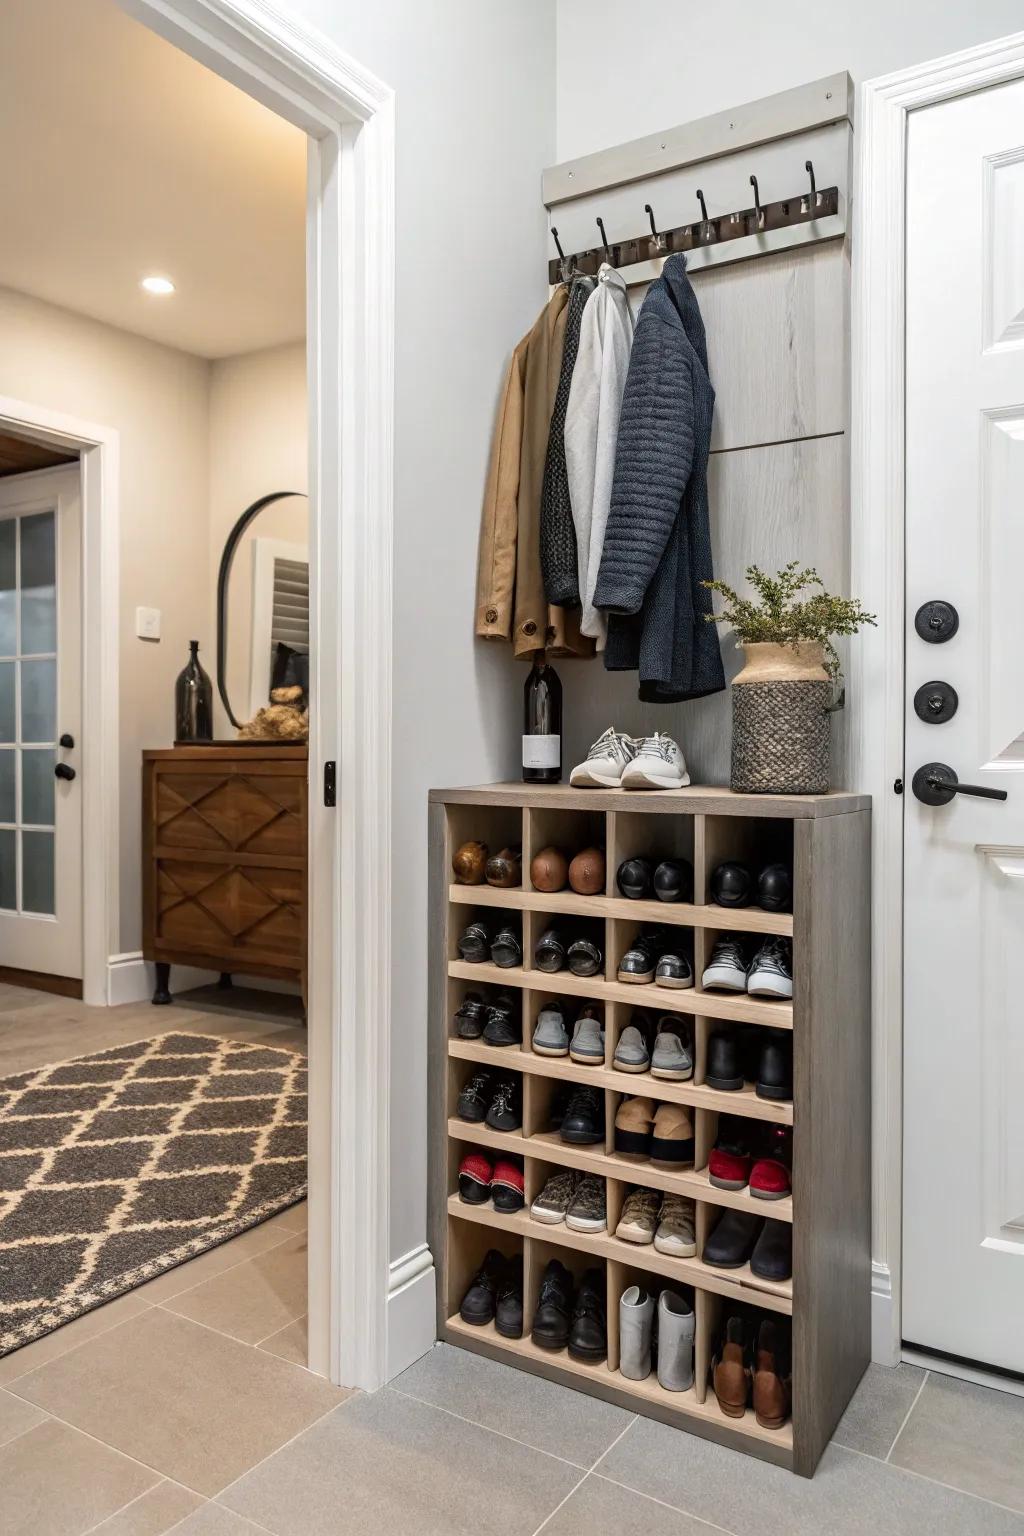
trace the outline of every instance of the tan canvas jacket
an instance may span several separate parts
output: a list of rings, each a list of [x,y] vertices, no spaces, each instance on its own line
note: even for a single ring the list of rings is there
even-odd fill
[[[493,439],[482,514],[477,586],[476,635],[512,641],[516,657],[527,657],[545,646],[556,654],[589,655],[594,645],[579,634],[579,614],[549,607],[544,596],[539,549],[540,501],[551,414],[561,365],[568,293],[560,286],[514,353],[504,380]]]

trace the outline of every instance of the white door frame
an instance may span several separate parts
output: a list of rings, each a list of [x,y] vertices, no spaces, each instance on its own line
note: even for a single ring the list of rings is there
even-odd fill
[[[909,113],[987,87],[1024,77],[1024,33],[1020,33],[865,83],[858,90],[853,294],[852,473],[852,589],[879,621],[853,648],[853,698],[867,701],[854,742],[854,785],[873,795],[873,1251],[873,1358],[894,1365],[901,1357],[903,865],[903,798],[893,791],[896,780],[904,780],[905,307],[907,121]]]
[[[311,687],[309,953],[310,1086],[309,1364],[336,1383],[372,1390],[385,1381],[388,1278],[390,983],[390,844],[394,279],[394,100],[392,91],[321,35],[269,0],[118,0],[125,11],[310,135],[307,223],[307,342],[310,424]],[[324,809],[321,790],[325,761],[337,763],[337,809]]]

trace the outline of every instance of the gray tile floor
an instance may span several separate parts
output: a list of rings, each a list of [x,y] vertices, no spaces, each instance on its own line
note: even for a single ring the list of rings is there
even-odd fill
[[[0,1529],[4,1536],[267,1536],[611,1536],[964,1536],[1024,1536],[1024,1399],[904,1365],[891,1371],[871,1366],[813,1480],[808,1481],[461,1350],[440,1345],[374,1397],[337,1391],[304,1370],[304,1208],[296,1208],[0,1361]],[[152,1033],[154,1013],[147,1008],[93,1010],[0,987],[0,1074]],[[178,1008],[155,1025],[294,1044],[293,1025]]]

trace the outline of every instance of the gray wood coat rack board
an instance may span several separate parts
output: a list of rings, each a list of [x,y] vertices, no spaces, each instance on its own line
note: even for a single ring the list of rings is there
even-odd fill
[[[430,1230],[438,1281],[438,1332],[444,1339],[810,1476],[868,1363],[870,1348],[870,1231],[869,802],[864,796],[742,796],[704,786],[658,793],[508,784],[430,793]],[[621,985],[616,964],[641,923],[653,919],[683,928],[693,945],[698,983],[716,937],[724,930],[792,935],[794,988],[792,1004],[718,992]],[[718,1330],[731,1302],[793,1319],[793,1414],[779,1431],[759,1426],[749,1408],[739,1420],[723,1415],[708,1378]],[[628,1284],[673,1285],[693,1288],[696,1323],[694,1387],[682,1394],[663,1390],[654,1376],[634,1383],[619,1372],[618,1299]],[[529,1329],[544,1267],[554,1256],[576,1273],[596,1263],[607,1279],[608,1360],[583,1366],[532,1345]],[[719,1190],[708,1181],[707,1162],[721,1112],[794,1126],[793,1196],[760,1210],[748,1193]],[[726,1020],[784,1031],[794,1046],[793,1102],[758,1099],[752,1088],[726,1093],[705,1084],[708,1038]],[[704,1240],[724,1206],[793,1222],[793,1276],[787,1283],[760,1280],[748,1270],[718,1270],[702,1261]],[[669,1171],[616,1154],[611,1126],[623,1092],[688,1106],[694,1113],[694,1167]],[[693,1080],[674,1083],[615,1071],[613,1052],[635,1006],[682,1013],[692,1021],[696,1051]],[[618,1240],[615,1227],[630,1185],[673,1191],[696,1200],[697,1255],[679,1259]],[[722,909],[710,901],[710,876],[721,859],[762,857],[769,844],[791,850],[794,885],[793,913]],[[524,1259],[524,1335],[515,1341],[461,1321],[459,1303],[488,1247]],[[584,1234],[532,1221],[528,1207],[553,1167],[582,1169],[606,1180],[608,1231]],[[606,1052],[602,1066],[534,1055],[529,1042],[541,1006],[559,999],[603,1005]],[[524,1156],[527,1208],[511,1215],[459,1202],[458,1169],[462,1156],[475,1146]],[[639,852],[685,854],[695,865],[694,904],[628,901],[615,888],[618,861]],[[521,1130],[502,1134],[456,1117],[460,1088],[480,1064],[521,1073],[524,1105]],[[574,851],[595,840],[607,846],[607,882],[603,894],[541,893],[531,887],[532,854],[550,843]],[[491,984],[510,991],[522,1022],[523,1046],[498,1049],[459,1038],[452,1019],[467,991]],[[592,979],[535,969],[535,940],[549,924],[584,918],[601,934],[605,969]],[[605,1095],[606,1138],[603,1145],[569,1146],[549,1129],[551,1095],[558,1082],[589,1083]],[[495,847],[522,842],[524,883],[513,890],[451,884],[451,854],[469,838]],[[476,917],[500,920],[514,914],[523,924],[523,965],[509,970],[460,960],[457,939]]]
[[[774,569],[793,559],[816,568],[830,590],[849,592],[849,190],[852,155],[852,85],[845,73],[544,172],[544,196],[566,252],[597,244],[596,216],[603,217],[609,241],[642,234],[647,226],[644,203],[651,202],[660,229],[700,215],[694,189],[703,189],[710,215],[751,205],[749,174],[757,174],[762,202],[799,192],[806,186],[804,162],[811,158],[819,187],[838,186],[843,227],[828,238],[809,241],[810,225],[784,232],[796,241],[780,251],[760,247],[745,259],[703,268],[693,278],[705,325],[716,406],[709,479],[715,574],[742,590],[748,564]],[[665,729],[681,741],[694,781],[727,782],[729,774],[729,694],[671,707],[639,704],[634,674],[605,674],[600,659],[557,662],[566,687],[564,760],[570,764],[583,758],[590,743],[609,723],[636,734]],[[846,783],[847,737],[861,701],[849,696],[847,708],[833,717],[834,784]],[[722,637],[727,678],[739,671],[741,655]],[[636,282],[629,292],[638,309],[647,286]]]

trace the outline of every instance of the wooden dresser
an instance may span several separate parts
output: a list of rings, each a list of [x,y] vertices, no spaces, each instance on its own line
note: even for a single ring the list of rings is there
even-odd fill
[[[170,1002],[169,967],[175,964],[274,978],[305,980],[306,956],[308,748],[210,744],[143,752],[143,955],[158,967],[154,1002]]]

